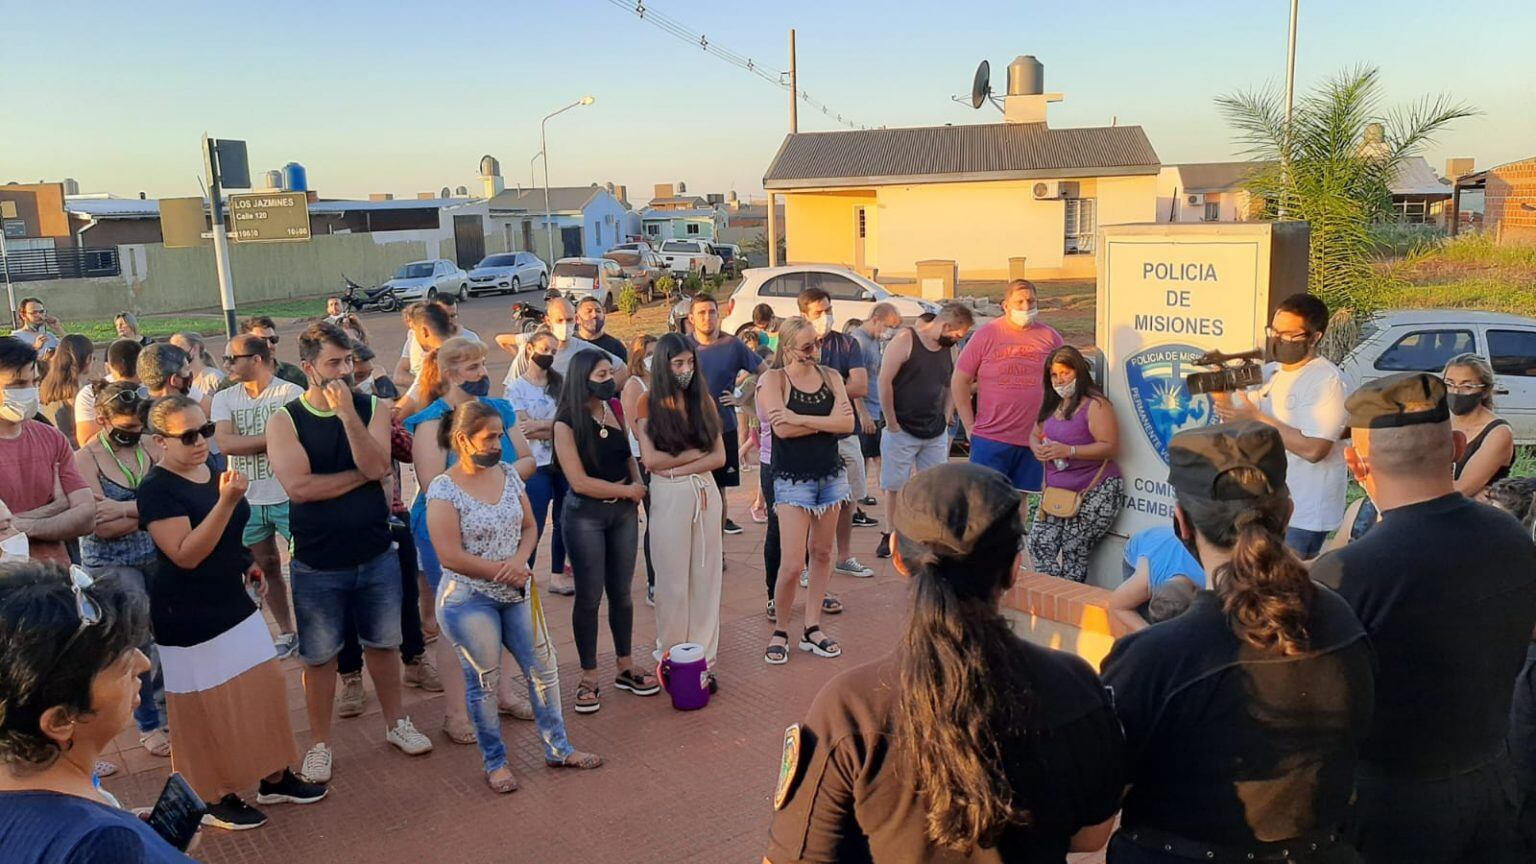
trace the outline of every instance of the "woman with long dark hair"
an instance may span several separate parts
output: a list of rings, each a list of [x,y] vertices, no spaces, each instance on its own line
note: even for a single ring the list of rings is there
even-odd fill
[[[643,464],[650,474],[649,550],[659,576],[654,595],[657,625],[656,659],[679,642],[703,645],[712,688],[715,680],[713,668],[718,649],[722,569],[721,499],[711,472],[725,465],[725,445],[714,399],[706,394],[703,380],[697,373],[697,356],[689,341],[678,333],[663,334],[653,351],[651,385],[646,399],[637,404],[636,426]]]
[[[577,351],[571,359],[553,428],[555,456],[570,486],[562,518],[565,546],[571,557],[575,586],[572,625],[582,671],[573,706],[577,713],[594,713],[600,709],[597,663],[598,610],[605,595],[617,666],[614,687],[642,696],[655,695],[660,689],[655,676],[636,669],[630,657],[633,617],[631,590],[638,536],[637,507],[647,494],[636,463],[630,454],[626,431],[612,407],[617,391],[613,366],[606,353],[593,349]]]
[[[641,545],[646,571],[646,602],[654,607],[655,567],[650,547],[651,517],[650,477],[641,458],[640,446],[635,425],[640,405],[645,399],[650,387],[652,357],[658,337],[647,333],[636,334],[629,344],[626,367],[629,374],[620,392],[620,404],[626,422],[632,457],[641,465],[641,476],[647,487],[647,495],[642,504],[645,514],[645,526],[642,534]]]
[[[1029,536],[1029,550],[1037,571],[1078,582],[1086,582],[1089,556],[1110,527],[1124,503],[1124,486],[1120,471],[1114,460],[1118,450],[1118,426],[1112,405],[1093,379],[1091,369],[1082,354],[1073,346],[1062,346],[1051,352],[1044,367],[1044,396],[1030,446],[1044,468],[1046,493]],[[1049,513],[1053,501],[1068,501],[1076,505],[1070,512]]]
[[[1340,831],[1350,811],[1359,744],[1368,729],[1374,701],[1372,657],[1364,630],[1343,598],[1317,586],[1283,539],[1293,506],[1286,484],[1286,451],[1277,430],[1256,421],[1181,432],[1169,444],[1169,481],[1176,491],[1175,531],[1203,567],[1211,590],[1201,590],[1185,613],[1120,639],[1102,666],[1128,739],[1131,773],[1120,827],[1107,853],[1110,863],[1279,860],[1309,864],[1356,861]]]
[[[818,693],[803,724],[787,731],[767,857],[771,862],[906,862],[911,861],[1062,862],[1069,851],[1096,851],[1108,837],[1124,784],[1123,738],[1109,699],[1089,664],[1072,655],[1040,647],[1015,636],[998,605],[1017,573],[1023,529],[1018,494],[1004,474],[970,463],[948,463],[916,474],[890,502],[897,571],[911,579],[909,614],[893,655],[837,676]]]

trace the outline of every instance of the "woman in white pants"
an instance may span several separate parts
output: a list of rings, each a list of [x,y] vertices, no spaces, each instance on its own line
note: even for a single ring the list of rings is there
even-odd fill
[[[726,464],[721,422],[713,400],[705,395],[705,382],[697,373],[697,357],[690,343],[680,334],[664,334],[653,350],[650,390],[637,405],[636,425],[642,463],[650,475],[649,548],[656,575],[654,596],[657,622],[657,656],[679,643],[690,642],[702,645],[710,667],[709,688],[715,690],[714,664],[719,642],[719,612],[722,584],[721,497],[710,473]]]

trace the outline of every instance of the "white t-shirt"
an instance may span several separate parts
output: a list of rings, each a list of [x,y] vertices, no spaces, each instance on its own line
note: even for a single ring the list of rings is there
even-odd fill
[[[212,401],[211,418],[214,423],[230,421],[235,433],[244,436],[265,435],[268,418],[284,405],[298,398],[305,391],[296,385],[274,377],[265,391],[253,399],[241,383],[215,393]],[[229,468],[243,472],[250,480],[246,498],[251,505],[269,505],[280,504],[288,500],[288,495],[273,472],[267,454],[263,453],[251,455],[229,455]]]
[[[1347,424],[1346,398],[1350,388],[1346,375],[1329,359],[1318,357],[1299,369],[1289,372],[1274,364],[1266,366],[1267,381],[1260,391],[1260,407],[1263,412],[1297,429],[1308,437],[1334,441],[1334,446],[1326,457],[1315,464],[1287,451],[1287,482],[1294,504],[1291,526],[1308,531],[1331,531],[1339,527],[1343,517],[1348,476],[1341,439]]]
[[[553,420],[557,410],[556,400],[547,394],[544,388],[534,384],[524,377],[519,377],[507,386],[506,399],[516,410],[519,416],[532,420],[545,421]],[[553,456],[552,440],[541,440],[529,439],[529,444],[536,461],[536,465],[541,467],[551,464]]]

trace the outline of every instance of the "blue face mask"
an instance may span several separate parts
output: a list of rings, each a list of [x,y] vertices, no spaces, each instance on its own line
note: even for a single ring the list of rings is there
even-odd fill
[[[462,390],[468,394],[479,398],[483,398],[489,395],[490,389],[490,377],[486,376],[474,381],[460,382],[458,386]]]

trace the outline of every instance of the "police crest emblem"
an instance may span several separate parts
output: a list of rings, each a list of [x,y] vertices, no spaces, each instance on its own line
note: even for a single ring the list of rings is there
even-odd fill
[[[790,792],[799,773],[801,749],[801,724],[793,724],[785,729],[781,761],[774,797],[774,810],[781,810],[787,802]]]
[[[1168,444],[1177,432],[1218,423],[1208,395],[1193,396],[1186,387],[1185,377],[1188,373],[1203,370],[1192,361],[1206,353],[1203,349],[1181,344],[1166,344],[1145,349],[1125,359],[1125,372],[1133,409],[1146,438],[1164,462],[1168,462]]]

